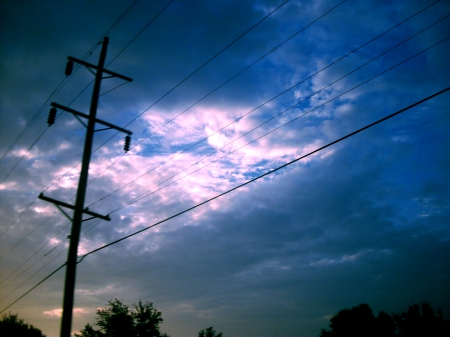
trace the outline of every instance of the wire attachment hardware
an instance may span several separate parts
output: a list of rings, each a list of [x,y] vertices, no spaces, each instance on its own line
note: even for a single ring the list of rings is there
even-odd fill
[[[66,65],[65,71],[65,75],[68,76],[72,74],[74,63],[72,60],[69,60]]]
[[[128,152],[130,148],[130,144],[131,138],[128,134],[125,138],[124,147],[124,151],[127,152]]]
[[[55,121],[57,111],[55,107],[54,107],[50,109],[47,121],[48,125],[49,126],[53,125]]]

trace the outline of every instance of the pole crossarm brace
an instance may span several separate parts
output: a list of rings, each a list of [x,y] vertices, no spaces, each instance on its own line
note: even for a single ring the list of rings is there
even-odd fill
[[[98,70],[98,66],[75,58],[70,56],[68,56],[68,60],[75,62],[76,62],[87,67],[92,68]],[[117,77],[125,80],[129,82],[130,82],[134,81],[130,78],[117,73],[106,69],[102,69],[102,72],[109,74],[113,77]]]
[[[63,106],[55,102],[51,102],[51,104],[50,105],[54,107],[71,113],[75,115],[75,116],[79,116],[84,118],[89,119],[88,115],[70,108],[68,107]],[[103,125],[107,126],[108,128],[112,128],[132,136],[132,132],[130,131],[114,125],[105,121],[96,118],[95,121],[96,122]]]
[[[42,192],[38,198],[45,201],[53,203],[57,206],[62,206],[70,209],[75,210],[75,206],[54,199],[44,196]],[[86,208],[83,211],[83,213],[108,221],[110,221],[111,220],[108,214],[106,216],[90,211]]]

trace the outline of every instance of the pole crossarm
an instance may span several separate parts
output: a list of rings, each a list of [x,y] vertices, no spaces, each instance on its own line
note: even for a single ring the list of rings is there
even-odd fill
[[[55,102],[51,102],[51,104],[50,105],[54,107],[71,113],[77,116],[89,119],[89,115],[83,113],[68,107],[66,107]],[[132,136],[132,132],[130,131],[114,125],[110,123],[97,118],[96,117],[95,122],[106,126],[109,128],[112,128]]]
[[[98,70],[98,66],[75,58],[70,56],[68,56],[68,60],[71,61],[76,62],[87,67],[96,69],[97,70]],[[112,75],[112,77],[117,77],[125,80],[129,82],[130,82],[134,81],[130,78],[112,71],[106,69],[102,69],[102,72]]]
[[[60,206],[75,210],[75,206],[59,201],[55,199],[44,196],[42,192],[38,198],[45,201],[53,203],[57,206]],[[111,220],[108,214],[106,216],[90,211],[86,208],[81,212],[107,221]]]

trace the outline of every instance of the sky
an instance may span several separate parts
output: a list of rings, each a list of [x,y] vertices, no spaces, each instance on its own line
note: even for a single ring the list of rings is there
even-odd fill
[[[290,336],[315,337],[328,325],[330,317],[339,310],[368,303],[376,315],[380,310],[399,313],[415,302],[428,301],[450,318],[450,114],[450,90],[366,130],[315,153],[308,154],[352,132],[438,92],[450,86],[450,2],[430,0],[370,1],[231,0],[77,1],[0,1],[0,311],[15,313],[50,337],[59,335],[65,272],[62,268],[21,299],[15,301],[66,262],[71,221],[51,203],[38,199],[39,194],[74,205],[86,129],[72,114],[59,110],[54,125],[46,126],[51,101],[88,114],[94,76],[86,67],[76,67],[68,78],[63,74],[68,55],[97,65],[104,34],[110,38],[106,58],[107,69],[132,78],[129,83],[117,78],[102,79],[97,118],[133,132],[129,152],[123,153],[124,133],[108,130],[95,132],[85,204],[93,212],[111,216],[111,222],[98,219],[84,220],[78,250],[81,262],[77,266],[73,332],[95,322],[95,311],[116,297],[130,306],[140,300],[152,302],[164,320],[160,330],[174,337],[192,337],[210,326],[229,337]],[[304,158],[230,192],[224,193],[306,154]],[[91,251],[146,228],[141,232],[89,255]]]

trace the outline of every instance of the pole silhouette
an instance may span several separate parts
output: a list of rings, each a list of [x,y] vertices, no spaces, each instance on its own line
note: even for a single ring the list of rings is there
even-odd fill
[[[78,246],[83,218],[83,214],[87,214],[93,217],[97,217],[109,221],[109,215],[105,216],[95,213],[84,207],[89,167],[96,122],[104,125],[108,127],[101,130],[114,129],[128,134],[125,148],[128,151],[131,132],[96,118],[101,82],[103,78],[103,73],[109,74],[109,77],[118,77],[128,81],[132,81],[132,79],[105,69],[104,68],[108,43],[109,41],[108,37],[104,37],[98,65],[94,65],[78,59],[68,56],[69,61],[66,68],[66,75],[69,76],[72,72],[74,62],[96,70],[95,79],[90,108],[89,115],[77,111],[53,102],[48,121],[49,126],[53,124],[57,108],[70,112],[78,118],[82,117],[87,119],[86,132],[82,163],[77,192],[76,201],[74,206],[68,204],[45,196],[41,193],[39,198],[46,201],[54,203],[62,213],[72,221],[70,240],[66,269],[60,337],[70,337],[72,324],[76,275],[77,257]],[[73,210],[73,219],[64,211],[60,208],[62,206]]]

